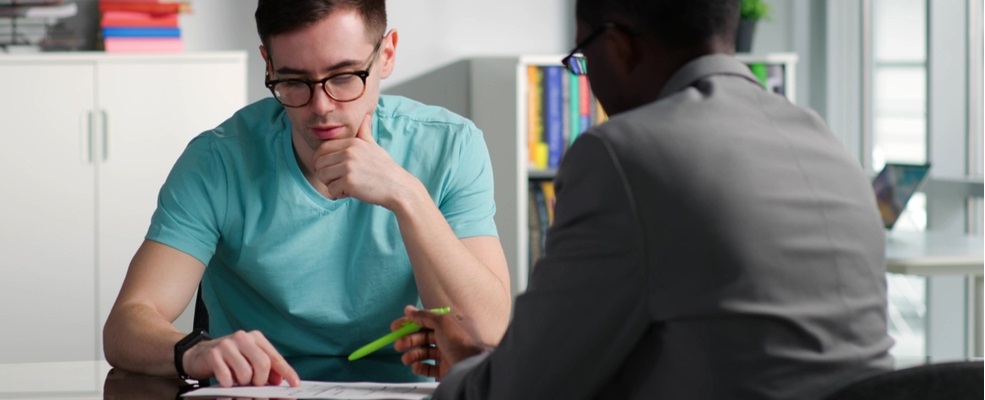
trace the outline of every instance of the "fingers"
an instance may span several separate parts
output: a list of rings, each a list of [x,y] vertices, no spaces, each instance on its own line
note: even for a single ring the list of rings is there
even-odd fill
[[[410,366],[412,370],[415,374],[424,376],[435,377],[434,373],[435,367],[429,364],[417,363]]]
[[[391,331],[399,329],[405,325],[407,323],[411,321],[408,318],[404,317],[400,317],[392,322],[390,326]]]
[[[296,387],[300,385],[300,379],[298,375],[267,339],[258,331],[247,332],[239,331],[231,335],[215,339],[209,343],[210,347],[200,354],[199,366],[203,362],[206,368],[216,379],[221,387],[230,387],[236,385],[251,385],[260,386],[270,384],[279,385],[282,380],[286,379],[290,385]]]
[[[434,378],[440,378],[439,373],[439,366],[427,363],[420,362],[411,365],[411,369],[414,373],[419,375],[426,376]]]
[[[440,315],[426,310],[420,310],[412,306],[406,306],[404,311],[406,318],[420,325],[424,328],[435,330],[438,330]]]
[[[255,386],[261,386],[266,384],[269,379],[271,364],[271,358],[258,344],[257,346],[247,346],[242,349],[243,354],[249,364],[252,367],[251,380],[245,384],[251,384]],[[243,384],[242,380],[240,383]]]
[[[239,348],[244,346],[240,342],[244,340],[245,332],[240,331],[231,335],[231,340],[222,340],[213,350],[218,352],[220,357],[218,361],[231,371],[231,379],[229,386],[236,385],[249,385],[253,376],[253,369],[250,363]]]
[[[403,352],[418,347],[430,346],[434,344],[433,337],[430,333],[432,331],[422,331],[420,332],[414,333],[401,338],[394,342],[394,346],[395,350]]]
[[[437,361],[441,359],[441,351],[436,347],[425,346],[423,347],[417,347],[406,352],[401,356],[401,360],[404,365],[412,365],[412,364],[427,360],[432,360]]]
[[[205,356],[208,357],[207,362],[212,366],[213,375],[221,387],[229,387],[233,386],[235,382],[231,370],[227,365],[220,352],[215,351],[211,351]]]
[[[376,143],[372,136],[372,132],[371,121],[372,121],[371,114],[367,113],[364,117],[357,131],[356,137],[366,141]]]
[[[300,386],[300,379],[297,373],[279,353],[265,337],[260,334],[258,344],[259,347],[263,349],[270,358],[270,366],[272,374],[276,374],[277,382],[269,381],[274,384],[279,384],[281,377],[287,380],[292,387],[296,387]]]

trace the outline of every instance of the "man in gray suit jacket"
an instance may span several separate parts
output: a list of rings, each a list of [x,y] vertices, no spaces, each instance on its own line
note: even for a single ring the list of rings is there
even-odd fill
[[[569,399],[592,398],[635,399],[817,399],[848,383],[892,368],[891,339],[887,336],[883,229],[866,175],[815,113],[791,104],[786,98],[766,91],[745,65],[732,58],[739,0],[579,0],[577,6],[579,50],[584,54],[593,91],[612,118],[587,132],[570,147],[558,172],[555,221],[548,233],[545,256],[536,266],[528,290],[517,299],[511,326],[495,350],[478,342],[466,315],[439,316],[410,308],[394,327],[409,319],[429,328],[396,343],[415,372],[443,378],[435,399]],[[576,73],[587,67],[577,55],[564,61]],[[437,367],[421,362],[436,359]]]

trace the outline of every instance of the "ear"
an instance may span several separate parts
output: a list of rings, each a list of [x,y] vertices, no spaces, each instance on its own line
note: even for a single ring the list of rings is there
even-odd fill
[[[392,28],[384,37],[382,40],[380,57],[382,62],[380,77],[384,79],[388,77],[393,71],[395,64],[396,47],[399,39],[398,32]]]
[[[644,50],[639,45],[639,44],[630,33],[618,28],[613,28],[608,40],[610,40],[609,55],[614,62],[612,63],[616,70],[615,72],[627,77],[640,66],[643,56],[640,52]]]
[[[266,50],[262,43],[259,47],[260,53],[264,61],[265,65],[265,72],[266,76],[272,76],[273,74],[272,67],[272,63]]]

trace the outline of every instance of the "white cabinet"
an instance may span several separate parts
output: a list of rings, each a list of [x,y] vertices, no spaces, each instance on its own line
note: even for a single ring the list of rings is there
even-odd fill
[[[123,280],[130,260],[145,235],[160,187],[173,164],[190,139],[201,132],[214,127],[246,103],[246,54],[241,52],[158,55],[108,55],[100,53],[77,53],[0,56],[0,209],[0,348],[0,362],[37,362],[102,359],[101,328]]]
[[[495,177],[496,223],[510,269],[513,296],[517,295],[526,289],[530,269],[529,254],[530,245],[528,189],[530,180],[552,179],[555,170],[530,170],[527,137],[527,103],[529,91],[528,66],[560,65],[563,54],[501,57],[487,57],[466,59],[386,89],[386,93],[403,95],[427,104],[440,105],[469,118],[482,130],[491,156]],[[797,54],[785,54],[739,55],[737,59],[750,65],[760,64],[759,76],[770,89],[784,94],[793,101]]]

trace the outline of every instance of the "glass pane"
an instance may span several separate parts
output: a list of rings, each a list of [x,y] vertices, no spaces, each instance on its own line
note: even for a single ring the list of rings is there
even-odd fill
[[[924,163],[927,157],[926,124],[926,70],[923,66],[911,67],[890,66],[882,67],[877,66],[873,74],[873,165],[877,172],[884,163],[890,161],[912,163]]]
[[[926,195],[922,192],[917,192],[910,199],[893,228],[894,231],[907,231],[909,232],[926,230],[927,223],[926,202]]]
[[[977,12],[971,13],[973,16],[971,25],[975,38],[971,40],[972,46],[979,47],[967,53],[970,54],[972,77],[977,79],[972,90],[972,104],[978,104],[971,111],[971,122],[974,136],[971,142],[974,165],[970,172],[977,172],[979,177],[985,174],[983,166],[985,155],[981,154],[985,146],[985,121],[985,73],[985,4],[972,2],[968,2],[970,8],[973,4],[979,8]],[[981,221],[979,220],[978,232],[981,232]]]
[[[895,274],[887,274],[888,292],[888,308],[889,334],[896,342],[890,353],[896,358],[897,367],[924,363],[926,351],[925,338],[925,317],[926,281],[923,277]]]
[[[979,358],[983,357],[983,311],[983,307],[978,307],[978,313],[975,320],[975,342],[974,355]],[[976,303],[980,305],[983,304],[983,277],[977,277],[974,284],[975,288]]]
[[[910,61],[922,62],[926,60],[926,21],[925,0],[874,0],[873,5],[873,54],[875,62],[886,61]]]
[[[872,139],[872,157],[874,172],[880,171],[886,162],[923,163],[927,161],[927,25],[926,0],[872,0],[872,61],[871,82],[872,116],[870,114]],[[887,274],[889,332],[897,343],[891,350],[899,367],[924,363],[926,354],[925,314],[926,308],[926,280],[920,277]],[[903,231],[918,231],[926,229],[926,196],[921,192],[912,197],[893,229]]]

